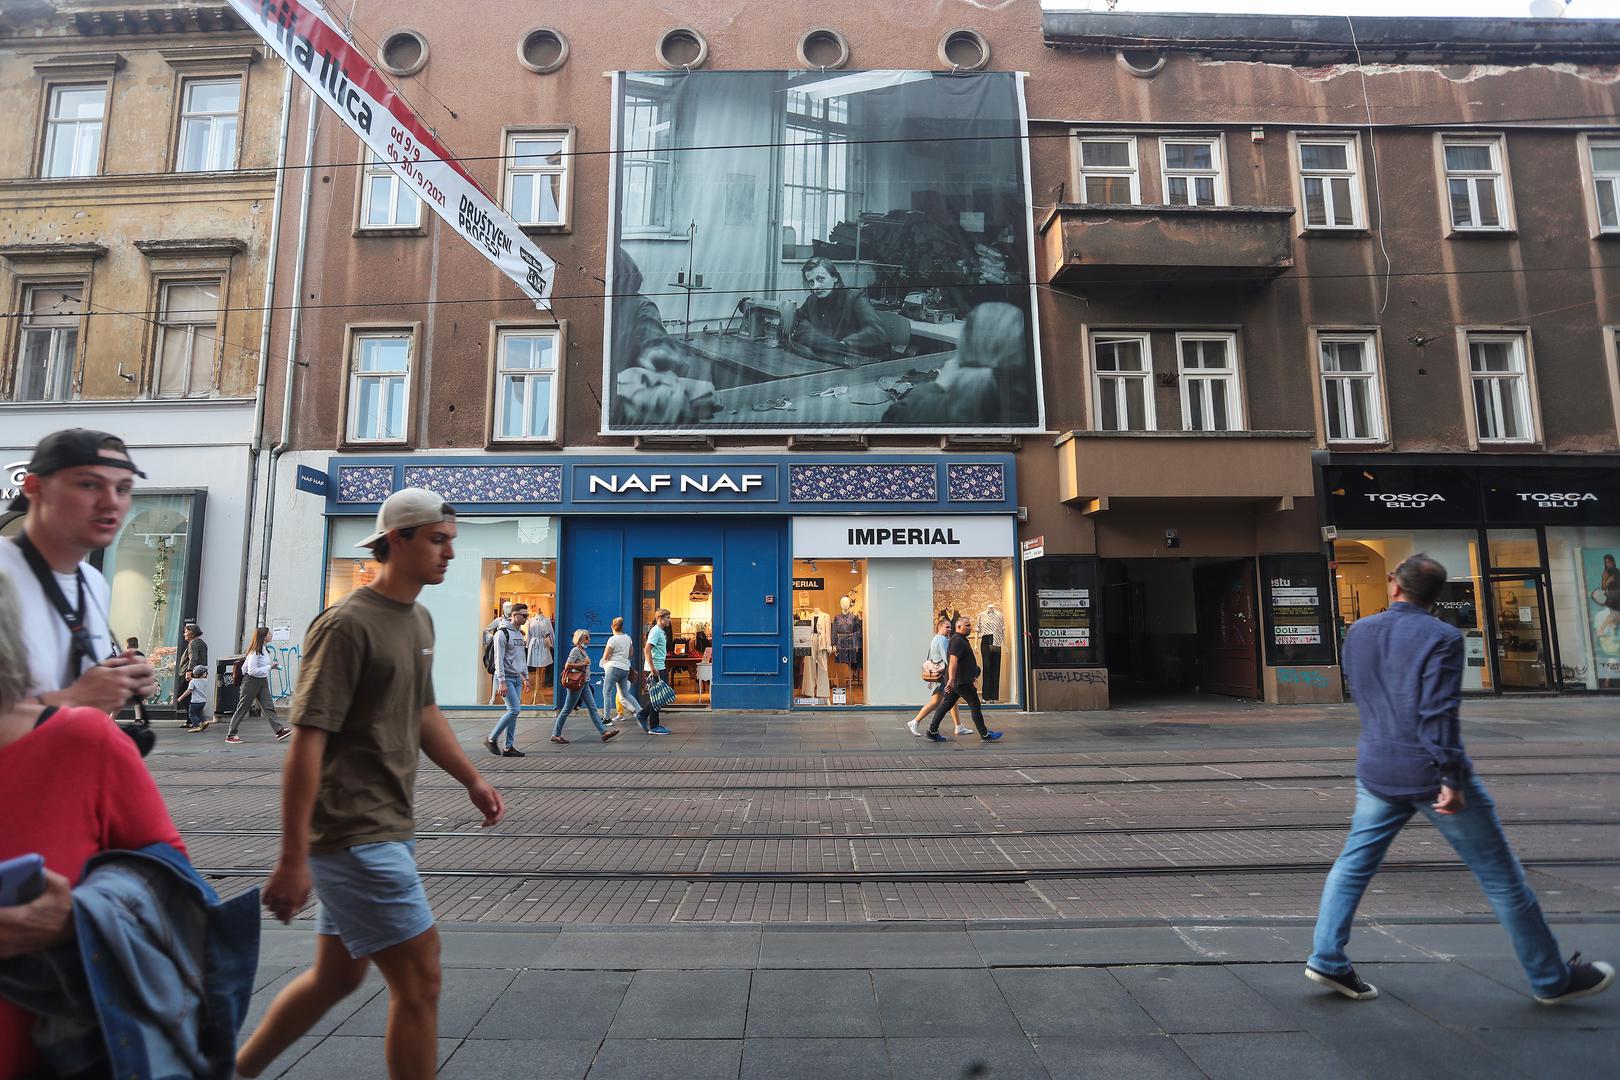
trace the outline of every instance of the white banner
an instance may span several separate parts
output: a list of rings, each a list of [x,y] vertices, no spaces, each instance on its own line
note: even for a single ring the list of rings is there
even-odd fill
[[[485,193],[403,99],[396,95],[369,61],[316,0],[229,0],[230,6],[296,73],[432,210],[514,282],[539,309],[548,309],[555,269],[554,261],[529,239],[500,206]]]
[[[899,558],[1012,557],[1015,549],[1014,526],[1011,516],[922,515],[798,517],[792,518],[792,549],[794,558]]]

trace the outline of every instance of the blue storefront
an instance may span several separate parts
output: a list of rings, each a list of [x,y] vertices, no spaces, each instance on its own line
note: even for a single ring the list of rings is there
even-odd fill
[[[435,686],[445,707],[485,706],[491,687],[478,659],[482,631],[507,602],[522,602],[546,616],[561,650],[576,629],[586,629],[597,657],[616,616],[639,641],[658,607],[672,612],[671,674],[682,705],[747,710],[854,707],[916,707],[923,691],[918,672],[938,609],[959,610],[973,618],[986,669],[985,697],[1008,705],[1022,701],[1014,460],[1008,455],[543,455],[334,456],[330,462],[325,598],[329,601],[368,580],[375,569],[352,550],[383,497],[405,485],[433,489],[459,509],[458,555],[444,584],[423,593],[438,634]]]

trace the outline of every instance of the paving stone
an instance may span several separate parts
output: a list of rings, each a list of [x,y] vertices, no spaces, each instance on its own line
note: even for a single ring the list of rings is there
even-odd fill
[[[323,1037],[330,1034],[385,990],[385,984],[379,973],[374,970],[369,971],[359,990],[337,1004],[310,1028],[308,1035]],[[274,982],[267,985],[253,995],[241,1032],[243,1038],[255,1030],[275,997],[285,985],[301,974],[303,969],[290,969]]]
[[[1171,926],[1100,928],[1083,928],[1052,930],[1004,930],[970,931],[968,935],[987,965],[994,967],[1148,963],[1181,963],[1198,961],[1199,955]]]
[[[1197,1068],[1171,1037],[1161,1034],[1149,1035],[1114,1035],[1044,1038],[1034,1040],[1035,1048],[1053,1080],[1204,1080],[1204,1073]]]
[[[1093,968],[1058,968],[1050,969],[1001,969],[992,974],[1010,1008],[1026,1033],[1032,1037],[1158,1034],[1159,1027],[1107,969]]]
[[[602,1044],[588,1075],[591,1080],[736,1080],[740,1069],[743,1044],[741,1040],[608,1040]]]
[[[1393,995],[1441,1025],[1458,1030],[1522,1028],[1532,1030],[1587,1028],[1620,1029],[1620,1009],[1614,1008],[1614,999],[1607,995],[1580,1000],[1555,1008],[1540,1006],[1531,998],[1527,987],[1516,991],[1457,962],[1401,965],[1369,965],[1361,974],[1380,988],[1380,993]]]
[[[599,1040],[470,1040],[463,1041],[437,1075],[441,1080],[584,1080],[599,1045]]]
[[[323,1040],[282,1075],[288,1080],[330,1080],[334,1077],[341,1077],[345,1080],[387,1080],[388,1074],[384,1053],[384,1040],[379,1037],[346,1037],[332,1036]],[[442,1066],[459,1044],[459,1039],[438,1039],[437,1063]]]
[[[1032,1045],[1024,1038],[981,1037],[973,1038],[889,1038],[887,1044],[894,1080],[956,1080],[960,1078],[986,1077],[995,1080],[1049,1080],[1049,1074]]]
[[[803,971],[761,970],[754,973],[747,1014],[747,1035],[751,1043],[757,1038],[803,1039],[840,1037],[859,1040],[883,1035],[870,971],[818,970]]]
[[[1613,1074],[1616,1068],[1616,1039],[1613,1030],[1578,1030],[1534,1031],[1516,1030],[1477,1032],[1475,1037],[1496,1056],[1532,1077],[1597,1077]]]
[[[293,1068],[320,1043],[322,1036],[311,1035],[298,1038],[261,1074],[261,1080],[279,1080]]]
[[[629,972],[528,971],[519,974],[473,1029],[470,1037],[477,1039],[514,1039],[531,1040],[604,1038],[632,979]]]
[[[734,930],[666,930],[656,933],[601,931],[565,931],[559,935],[547,954],[544,966],[556,969],[611,970],[730,968],[752,969],[758,960],[761,934],[758,929]]]
[[[1110,968],[1116,978],[1165,1031],[1174,1034],[1184,1033],[1272,1031],[1289,1029],[1289,1023],[1256,992],[1222,967],[1173,967]]]
[[[1364,1080],[1365,1074],[1350,1067],[1311,1035],[1303,1032],[1237,1032],[1222,1034],[1183,1034],[1175,1036],[1175,1042],[1210,1080],[1299,1080],[1302,1076],[1316,1080]]]
[[[517,976],[517,972],[501,969],[447,968],[442,973],[439,1015],[439,1036],[444,1037],[465,1038],[487,1013]],[[390,995],[386,991],[377,994],[336,1030],[336,1034],[344,1036],[381,1036],[385,1034]]]
[[[889,1055],[884,1040],[875,1038],[749,1038],[744,1043],[740,1080],[891,1080]]]
[[[680,971],[644,970],[636,973],[608,1032],[609,1039],[717,1039],[742,1037],[749,1006],[750,972],[727,970]]]
[[[950,968],[983,967],[983,961],[967,933],[959,931],[873,932],[810,932],[772,931],[761,936],[758,966],[762,968]]]
[[[1023,1036],[1023,1032],[990,972],[981,970],[875,970],[872,975],[883,1033],[888,1039],[963,1036]]]
[[[441,932],[441,966],[447,969],[454,967],[482,967],[529,968],[550,966],[549,953],[558,937],[557,933],[527,930],[520,932],[476,932],[461,930]]]

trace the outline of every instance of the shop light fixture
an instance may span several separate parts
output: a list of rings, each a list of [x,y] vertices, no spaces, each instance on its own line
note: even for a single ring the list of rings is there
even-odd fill
[[[670,557],[665,561],[672,565],[679,565],[683,563],[684,559],[680,557]]]
[[[819,571],[818,565],[815,560],[810,560],[810,572],[814,573]]]
[[[851,560],[850,565],[850,572],[852,575],[859,574],[860,570],[856,560]]]

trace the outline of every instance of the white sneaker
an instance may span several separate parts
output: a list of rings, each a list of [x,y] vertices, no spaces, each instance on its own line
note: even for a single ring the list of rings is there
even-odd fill
[[[974,729],[962,726],[956,726],[953,732],[955,735],[960,736],[972,733]]]
[[[907,722],[907,726],[913,736],[918,737],[922,737],[922,731],[919,729],[918,722],[916,719]]]

